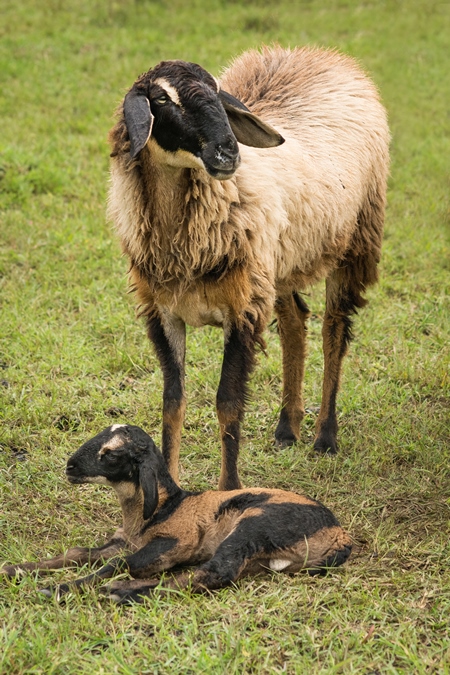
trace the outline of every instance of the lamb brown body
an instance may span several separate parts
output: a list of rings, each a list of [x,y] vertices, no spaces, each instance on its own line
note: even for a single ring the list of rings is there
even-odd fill
[[[326,308],[323,325],[324,376],[321,408],[316,427],[315,449],[325,452],[337,451],[336,397],[339,386],[341,363],[351,337],[351,316],[364,305],[363,291],[377,280],[384,220],[389,138],[386,115],[374,86],[352,59],[332,51],[307,48],[288,50],[277,47],[243,53],[222,76],[219,88],[205,70],[196,101],[207,95],[222,100],[233,132],[239,140],[240,164],[226,180],[215,178],[199,154],[181,148],[165,150],[155,136],[161,124],[158,117],[140,152],[130,158],[130,134],[122,109],[110,136],[112,155],[109,212],[131,264],[130,276],[164,373],[163,452],[173,477],[178,480],[178,454],[186,402],[184,386],[185,324],[222,326],[225,334],[225,351],[217,402],[222,441],[222,467],[219,488],[232,489],[240,486],[236,464],[248,377],[254,365],[254,349],[275,309],[283,352],[283,380],[282,409],[275,437],[283,446],[299,439],[299,426],[304,413],[302,383],[304,370],[306,305],[297,293],[326,278]],[[145,92],[154,111],[152,93],[157,85],[172,99],[180,118],[187,113],[189,63],[163,62],[140,78],[131,91]],[[245,105],[256,119],[276,129],[283,138],[277,142],[275,134],[265,147],[253,147],[259,142],[240,130],[239,109],[221,99],[223,90]]]
[[[10,577],[29,571],[44,572],[78,564],[109,560],[103,567],[84,578],[58,587],[57,593],[60,598],[68,591],[112,577],[118,571],[127,571],[139,581],[119,581],[109,586],[108,591],[112,599],[121,602],[140,599],[161,582],[154,575],[180,565],[200,565],[192,572],[181,572],[163,582],[163,588],[190,588],[195,592],[215,589],[235,581],[244,575],[265,573],[271,570],[292,573],[305,568],[311,573],[320,573],[330,567],[342,564],[351,553],[351,540],[329,509],[311,498],[282,490],[257,488],[222,492],[188,493],[177,486],[168,472],[164,460],[150,437],[137,427],[126,425],[113,425],[83,445],[68,461],[67,476],[72,483],[97,483],[109,485],[116,491],[122,508],[123,523],[109,542],[98,548],[72,548],[60,556],[34,563],[25,563],[4,567],[0,573]],[[43,592],[50,596],[54,589],[48,588]]]

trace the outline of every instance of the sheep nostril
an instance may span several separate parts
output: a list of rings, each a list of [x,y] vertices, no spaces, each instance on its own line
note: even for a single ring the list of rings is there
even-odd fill
[[[234,159],[236,155],[238,152],[238,147],[232,146],[228,143],[224,145],[219,144],[216,149],[216,153],[219,153],[228,159]]]
[[[215,149],[214,158],[218,163],[223,164],[231,164],[236,162],[239,155],[238,150],[233,149],[229,149],[219,144]]]

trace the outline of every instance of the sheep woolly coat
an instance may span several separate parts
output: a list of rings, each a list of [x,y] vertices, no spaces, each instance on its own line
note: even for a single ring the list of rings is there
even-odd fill
[[[284,145],[263,150],[240,145],[242,164],[230,181],[217,181],[201,169],[184,169],[182,181],[173,179],[175,169],[165,166],[160,148],[152,138],[137,160],[130,159],[128,136],[122,110],[110,135],[112,162],[108,214],[116,227],[124,249],[131,262],[131,280],[140,300],[142,313],[168,311],[193,326],[245,321],[245,312],[261,329],[267,322],[277,296],[300,290],[325,277],[351,255],[353,268],[360,255],[359,282],[362,291],[376,280],[376,264],[379,260],[384,216],[389,136],[386,117],[375,87],[353,60],[336,52],[305,48],[287,50],[277,47],[243,53],[223,74],[219,85],[246,105],[254,113],[277,129],[285,139]]]

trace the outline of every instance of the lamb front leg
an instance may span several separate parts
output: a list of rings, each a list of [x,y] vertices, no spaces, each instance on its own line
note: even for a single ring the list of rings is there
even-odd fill
[[[4,575],[12,578],[23,575],[29,572],[38,572],[41,574],[46,574],[52,571],[73,566],[81,566],[85,564],[91,564],[100,560],[107,560],[120,552],[125,546],[125,540],[114,536],[111,540],[100,547],[89,548],[79,547],[75,547],[53,558],[43,560],[36,562],[29,562],[13,565],[8,565],[0,569],[0,575]]]
[[[42,589],[40,591],[49,597],[55,594],[58,600],[68,593],[90,586],[97,585],[100,581],[113,577],[116,573],[129,572],[133,577],[144,578],[169,568],[176,564],[179,560],[178,539],[170,537],[159,537],[152,540],[136,552],[126,556],[113,558],[105,565],[91,574],[73,581]]]
[[[179,458],[182,428],[184,420],[186,406],[185,387],[185,361],[186,333],[185,324],[182,320],[166,311],[159,311],[155,308],[147,318],[148,335],[153,344],[161,366],[164,381],[163,400],[162,452],[170,473],[175,482],[179,483]]]

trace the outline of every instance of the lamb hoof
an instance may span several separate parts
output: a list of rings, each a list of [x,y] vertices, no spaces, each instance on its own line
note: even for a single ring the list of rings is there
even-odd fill
[[[26,575],[26,570],[17,565],[18,566],[6,566],[0,569],[0,576],[4,575],[10,579],[14,580],[19,581]]]
[[[139,603],[143,603],[144,597],[140,595],[135,591],[128,591],[116,589],[110,592],[107,596],[108,599],[120,605],[129,605]]]
[[[322,577],[327,575],[328,569],[326,568],[309,568],[307,571],[308,575],[312,577],[315,576],[320,576]]]
[[[65,602],[65,596],[73,590],[68,584],[62,584],[52,587],[48,587],[38,590],[38,592],[44,595],[49,598],[54,597],[57,602]]]
[[[54,591],[52,588],[48,587],[47,588],[39,589],[38,592],[43,595],[49,598],[53,597]]]

